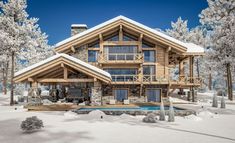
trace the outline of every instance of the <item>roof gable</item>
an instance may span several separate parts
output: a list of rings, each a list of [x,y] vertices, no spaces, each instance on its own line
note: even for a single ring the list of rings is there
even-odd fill
[[[101,29],[118,22],[125,25],[130,25],[133,27],[138,28],[142,30],[145,30],[149,34],[153,35],[156,40],[160,40],[165,42],[165,43],[173,48],[177,49],[184,53],[187,53],[188,49],[190,51],[194,51],[190,49],[195,49],[195,46],[192,46],[192,44],[185,43],[156,30],[142,24],[126,17],[124,16],[118,16],[98,25],[80,33],[66,39],[60,42],[55,45],[55,51],[58,52],[63,52],[64,49],[70,49],[72,44],[73,46],[76,45],[76,42],[82,41],[83,37],[90,34],[90,35],[101,34],[95,32]],[[198,46],[196,47],[200,49],[199,50],[200,52],[204,52],[204,50],[202,47]],[[69,44],[70,42],[71,44],[70,46]]]
[[[100,80],[107,82],[111,81],[111,76],[108,72],[104,71],[103,70],[89,64],[78,59],[62,53],[63,54],[57,54],[47,59],[33,65],[26,68],[15,73],[14,78],[15,81],[22,81],[28,78],[38,74],[38,69],[41,72],[48,70],[47,67],[53,63],[56,65],[63,63],[65,63],[69,65],[71,65],[82,72],[89,75],[89,73],[96,76]]]

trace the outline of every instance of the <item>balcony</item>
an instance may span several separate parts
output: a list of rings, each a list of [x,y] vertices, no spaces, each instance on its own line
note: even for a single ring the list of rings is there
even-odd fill
[[[109,53],[111,54],[107,54],[101,55],[99,57],[98,62],[102,64],[110,64],[108,63],[117,64],[129,63],[134,64],[132,63],[136,64],[139,64],[143,62],[143,54],[141,53]]]
[[[115,83],[118,84],[135,84],[140,83],[139,80],[139,79],[138,75],[112,75],[112,83],[115,84]]]

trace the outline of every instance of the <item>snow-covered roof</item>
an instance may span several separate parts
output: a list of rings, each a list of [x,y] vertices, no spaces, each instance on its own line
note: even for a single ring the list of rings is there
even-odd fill
[[[187,52],[185,53],[204,53],[204,48],[200,46],[193,43],[185,43],[187,47]]]
[[[87,25],[85,24],[72,24],[71,27],[83,27],[87,28]]]
[[[56,44],[55,47],[56,48],[60,46],[76,39],[85,35],[98,29],[116,21],[120,20],[124,20],[137,26],[142,28],[155,34],[165,39],[182,46],[188,49],[194,49],[195,46],[193,46],[190,44],[185,43],[181,41],[167,35],[161,32],[144,25],[140,23],[128,18],[124,16],[120,15],[121,16],[118,16],[105,22],[98,25],[87,30],[77,34],[62,41]]]
[[[57,54],[44,60],[39,62],[39,63],[34,64],[15,73],[15,77],[16,77],[24,73],[34,69],[41,66],[42,65],[43,65],[61,57],[65,58],[71,61],[89,69],[103,75],[104,76],[105,76],[111,79],[111,75],[107,72],[94,66],[87,63],[78,59],[63,53],[59,53],[61,54]]]

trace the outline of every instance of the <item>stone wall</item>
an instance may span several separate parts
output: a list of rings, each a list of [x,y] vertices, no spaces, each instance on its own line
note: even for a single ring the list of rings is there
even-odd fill
[[[81,60],[85,62],[88,62],[88,49],[87,45],[82,45],[84,46],[76,47],[75,48],[76,52],[73,54],[72,55],[72,56]]]
[[[101,105],[102,91],[101,83],[99,81],[95,81],[94,84],[94,85],[91,89],[91,101],[90,105],[93,106],[97,106]]]

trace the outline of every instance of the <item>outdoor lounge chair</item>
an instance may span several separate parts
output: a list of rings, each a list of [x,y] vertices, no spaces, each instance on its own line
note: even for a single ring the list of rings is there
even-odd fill
[[[124,100],[124,103],[123,101],[124,105],[129,105],[129,99],[125,99],[127,100]]]
[[[115,105],[116,104],[116,100],[112,99],[111,98],[109,104],[111,105]]]

